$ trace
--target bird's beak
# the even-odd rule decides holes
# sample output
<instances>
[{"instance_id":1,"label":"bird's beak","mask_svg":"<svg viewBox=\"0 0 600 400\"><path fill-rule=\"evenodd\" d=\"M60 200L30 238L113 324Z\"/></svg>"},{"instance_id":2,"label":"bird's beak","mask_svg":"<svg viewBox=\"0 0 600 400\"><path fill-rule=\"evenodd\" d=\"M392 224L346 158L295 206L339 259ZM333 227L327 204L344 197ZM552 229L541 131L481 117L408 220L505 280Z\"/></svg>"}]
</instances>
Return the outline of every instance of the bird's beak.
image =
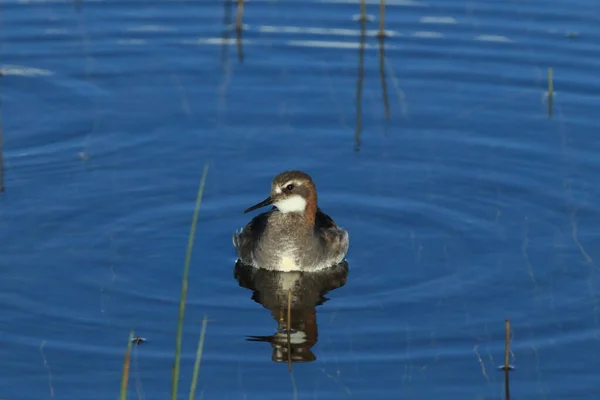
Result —
<instances>
[{"instance_id":1,"label":"bird's beak","mask_svg":"<svg viewBox=\"0 0 600 400\"><path fill-rule=\"evenodd\" d=\"M269 197L267 198L261 202L255 205L250 207L243 212L246 213L247 213L256 209L266 206L270 205L274 202L273 201L271 197Z\"/></svg>"}]
</instances>

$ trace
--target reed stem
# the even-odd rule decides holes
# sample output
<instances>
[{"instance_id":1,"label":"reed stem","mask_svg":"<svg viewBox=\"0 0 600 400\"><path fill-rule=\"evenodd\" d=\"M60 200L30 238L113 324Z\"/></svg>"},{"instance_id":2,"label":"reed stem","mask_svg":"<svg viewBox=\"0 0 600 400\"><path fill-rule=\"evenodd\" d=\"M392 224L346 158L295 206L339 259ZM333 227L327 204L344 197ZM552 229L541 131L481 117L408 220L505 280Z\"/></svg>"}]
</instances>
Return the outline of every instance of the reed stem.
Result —
<instances>
[{"instance_id":1,"label":"reed stem","mask_svg":"<svg viewBox=\"0 0 600 400\"><path fill-rule=\"evenodd\" d=\"M121 386L120 395L120 400L126 400L127 396L127 392L129 375L132 343L133 341L133 329L130 333L126 350L123 367Z\"/></svg>"},{"instance_id":2,"label":"reed stem","mask_svg":"<svg viewBox=\"0 0 600 400\"><path fill-rule=\"evenodd\" d=\"M242 20L244 8L244 0L237 0L238 5L236 15L236 28L239 32L242 28Z\"/></svg>"},{"instance_id":3,"label":"reed stem","mask_svg":"<svg viewBox=\"0 0 600 400\"><path fill-rule=\"evenodd\" d=\"M504 369L505 394L506 400L510 400L510 392L509 375L511 368L509 364L510 346L510 320L506 318L505 323L505 343L504 362L503 371Z\"/></svg>"},{"instance_id":4,"label":"reed stem","mask_svg":"<svg viewBox=\"0 0 600 400\"><path fill-rule=\"evenodd\" d=\"M206 315L205 315L202 322L202 326L199 340L198 344L196 358L193 373L192 380L189 397L189 400L194 400L196 388L197 388L197 380L200 368L203 350L204 341L207 324L208 321Z\"/></svg>"},{"instance_id":5,"label":"reed stem","mask_svg":"<svg viewBox=\"0 0 600 400\"><path fill-rule=\"evenodd\" d=\"M177 398L180 368L181 348L184 315L185 309L185 305L187 294L189 269L195 234L198 216L202 199L208 168L208 162L204 168L197 195L196 201L188 243L183 273L181 293L179 308L179 312L175 350L175 356L172 371L172 381L171 400L176 400Z\"/></svg>"},{"instance_id":6,"label":"reed stem","mask_svg":"<svg viewBox=\"0 0 600 400\"><path fill-rule=\"evenodd\" d=\"M385 0L380 0L379 27L379 32L378 36L382 39L385 35Z\"/></svg>"}]
</instances>

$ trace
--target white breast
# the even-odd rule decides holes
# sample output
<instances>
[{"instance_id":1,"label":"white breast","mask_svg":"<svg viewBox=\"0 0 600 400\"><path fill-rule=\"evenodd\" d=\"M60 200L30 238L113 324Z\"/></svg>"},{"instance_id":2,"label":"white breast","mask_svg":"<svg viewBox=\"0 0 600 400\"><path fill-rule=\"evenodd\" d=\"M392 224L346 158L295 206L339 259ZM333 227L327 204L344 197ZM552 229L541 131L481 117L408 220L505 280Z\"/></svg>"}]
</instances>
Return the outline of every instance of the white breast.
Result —
<instances>
[{"instance_id":1,"label":"white breast","mask_svg":"<svg viewBox=\"0 0 600 400\"><path fill-rule=\"evenodd\" d=\"M302 196L295 195L288 198L286 198L275 203L274 204L280 212L284 213L295 212L304 212L306 207L306 201Z\"/></svg>"},{"instance_id":2,"label":"white breast","mask_svg":"<svg viewBox=\"0 0 600 400\"><path fill-rule=\"evenodd\" d=\"M286 272L298 270L300 269L293 257L284 255L280 257L279 266L281 271L286 271Z\"/></svg>"}]
</instances>

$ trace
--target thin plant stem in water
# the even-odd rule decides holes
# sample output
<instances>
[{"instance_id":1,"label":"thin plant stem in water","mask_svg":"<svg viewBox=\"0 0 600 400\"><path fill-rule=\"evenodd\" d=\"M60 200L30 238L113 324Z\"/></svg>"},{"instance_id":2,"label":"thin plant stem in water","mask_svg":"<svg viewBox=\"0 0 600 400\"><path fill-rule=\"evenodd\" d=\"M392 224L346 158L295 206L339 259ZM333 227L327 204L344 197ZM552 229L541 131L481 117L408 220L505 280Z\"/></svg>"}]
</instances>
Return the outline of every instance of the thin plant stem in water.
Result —
<instances>
[{"instance_id":1,"label":"thin plant stem in water","mask_svg":"<svg viewBox=\"0 0 600 400\"><path fill-rule=\"evenodd\" d=\"M505 322L505 348L504 361L504 365L505 369L508 369L509 365L510 344L510 321L508 318Z\"/></svg>"},{"instance_id":2,"label":"thin plant stem in water","mask_svg":"<svg viewBox=\"0 0 600 400\"><path fill-rule=\"evenodd\" d=\"M236 18L236 30L240 31L242 28L242 20L244 8L244 0L237 0L238 6L237 5Z\"/></svg>"},{"instance_id":3,"label":"thin plant stem in water","mask_svg":"<svg viewBox=\"0 0 600 400\"><path fill-rule=\"evenodd\" d=\"M189 400L194 400L196 390L197 386L197 380L200 368L203 350L204 341L206 330L208 320L207 319L206 315L205 315L202 322L202 326L199 340L198 344L196 358L193 373L192 380L189 397Z\"/></svg>"},{"instance_id":4,"label":"thin plant stem in water","mask_svg":"<svg viewBox=\"0 0 600 400\"><path fill-rule=\"evenodd\" d=\"M227 59L228 51L229 35L231 24L231 12L232 0L226 0L223 2L224 10L223 31L222 42L221 61L224 67L225 67Z\"/></svg>"},{"instance_id":5,"label":"thin plant stem in water","mask_svg":"<svg viewBox=\"0 0 600 400\"><path fill-rule=\"evenodd\" d=\"M145 398L143 387L140 376L139 368L138 363L139 344L138 342L136 348L134 348L132 352L133 354L132 358L133 360L132 365L133 363L133 371L136 389L138 397L140 400ZM133 339L134 343L137 340Z\"/></svg>"},{"instance_id":6,"label":"thin plant stem in water","mask_svg":"<svg viewBox=\"0 0 600 400\"><path fill-rule=\"evenodd\" d=\"M385 27L384 29L385 23L385 0L380 0L380 5L379 26L379 30L378 34L379 38L384 38L385 36Z\"/></svg>"},{"instance_id":7,"label":"thin plant stem in water","mask_svg":"<svg viewBox=\"0 0 600 400\"><path fill-rule=\"evenodd\" d=\"M505 323L505 345L504 360L504 364L502 368L504 372L505 394L506 400L510 400L510 392L509 377L509 373L512 368L509 364L510 344L510 320L506 318Z\"/></svg>"},{"instance_id":8,"label":"thin plant stem in water","mask_svg":"<svg viewBox=\"0 0 600 400\"><path fill-rule=\"evenodd\" d=\"M367 14L366 13L366 5L365 0L360 0L360 31L359 58L358 74L356 92L356 125L354 137L355 137L355 150L357 153L360 149L361 143L361 135L363 127L362 120L362 95L364 75L364 51L365 47L366 25Z\"/></svg>"},{"instance_id":9,"label":"thin plant stem in water","mask_svg":"<svg viewBox=\"0 0 600 400\"><path fill-rule=\"evenodd\" d=\"M244 59L243 45L242 38L242 30L240 29L236 31L236 47L238 55L238 59L240 63L243 63Z\"/></svg>"},{"instance_id":10,"label":"thin plant stem in water","mask_svg":"<svg viewBox=\"0 0 600 400\"><path fill-rule=\"evenodd\" d=\"M548 90L547 94L548 102L548 115L550 119L552 117L553 101L554 92L553 79L553 69L552 67L548 67Z\"/></svg>"},{"instance_id":11,"label":"thin plant stem in water","mask_svg":"<svg viewBox=\"0 0 600 400\"><path fill-rule=\"evenodd\" d=\"M4 192L5 188L4 181L4 168L3 147L3 139L2 135L3 131L2 126L2 111L1 102L0 105L0 193ZM1 75L0 79L2 79Z\"/></svg>"},{"instance_id":12,"label":"thin plant stem in water","mask_svg":"<svg viewBox=\"0 0 600 400\"><path fill-rule=\"evenodd\" d=\"M44 366L47 372L48 376L48 383L49 387L50 397L54 398L54 389L52 381L52 374L46 357L43 350L47 340L43 340L41 343L39 350L43 360Z\"/></svg>"},{"instance_id":13,"label":"thin plant stem in water","mask_svg":"<svg viewBox=\"0 0 600 400\"><path fill-rule=\"evenodd\" d=\"M132 342L133 344L133 329L130 333L127 347L124 360L122 376L120 396L120 400L126 400L127 396L127 391L129 376L130 365Z\"/></svg>"},{"instance_id":14,"label":"thin plant stem in water","mask_svg":"<svg viewBox=\"0 0 600 400\"><path fill-rule=\"evenodd\" d=\"M208 168L208 162L204 168L197 195L195 207L191 226L183 272L181 294L179 308L179 315L178 320L174 362L172 370L172 381L171 400L176 400L177 398L180 365L183 322L188 284L189 269L198 216L202 199Z\"/></svg>"},{"instance_id":15,"label":"thin plant stem in water","mask_svg":"<svg viewBox=\"0 0 600 400\"><path fill-rule=\"evenodd\" d=\"M379 69L380 77L382 88L382 95L386 120L389 120L390 116L389 97L388 99L387 85L385 71L385 61L384 38L380 36L379 41Z\"/></svg>"},{"instance_id":16,"label":"thin plant stem in water","mask_svg":"<svg viewBox=\"0 0 600 400\"><path fill-rule=\"evenodd\" d=\"M237 0L238 4L236 15L236 46L238 55L238 59L241 64L244 59L243 47L242 40L242 28L243 30L242 20L244 9L244 0Z\"/></svg>"}]
</instances>

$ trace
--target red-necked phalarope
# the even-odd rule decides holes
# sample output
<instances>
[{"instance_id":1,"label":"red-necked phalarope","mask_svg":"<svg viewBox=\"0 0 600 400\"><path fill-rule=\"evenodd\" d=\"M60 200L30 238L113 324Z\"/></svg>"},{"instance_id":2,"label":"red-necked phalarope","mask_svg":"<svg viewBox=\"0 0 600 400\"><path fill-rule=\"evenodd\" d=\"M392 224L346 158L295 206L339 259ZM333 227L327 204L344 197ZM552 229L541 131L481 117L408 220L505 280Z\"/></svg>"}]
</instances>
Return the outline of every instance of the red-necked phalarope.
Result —
<instances>
[{"instance_id":1,"label":"red-necked phalarope","mask_svg":"<svg viewBox=\"0 0 600 400\"><path fill-rule=\"evenodd\" d=\"M269 205L275 205L272 209L253 218L248 224L233 235L233 242L241 262L254 267L283 271L315 271L333 266L343 261L349 246L349 236L347 231L337 226L335 222L318 208L316 188L310 176L300 171L287 171L279 174L273 179L270 196L263 201L245 210L244 213Z\"/></svg>"}]
</instances>

